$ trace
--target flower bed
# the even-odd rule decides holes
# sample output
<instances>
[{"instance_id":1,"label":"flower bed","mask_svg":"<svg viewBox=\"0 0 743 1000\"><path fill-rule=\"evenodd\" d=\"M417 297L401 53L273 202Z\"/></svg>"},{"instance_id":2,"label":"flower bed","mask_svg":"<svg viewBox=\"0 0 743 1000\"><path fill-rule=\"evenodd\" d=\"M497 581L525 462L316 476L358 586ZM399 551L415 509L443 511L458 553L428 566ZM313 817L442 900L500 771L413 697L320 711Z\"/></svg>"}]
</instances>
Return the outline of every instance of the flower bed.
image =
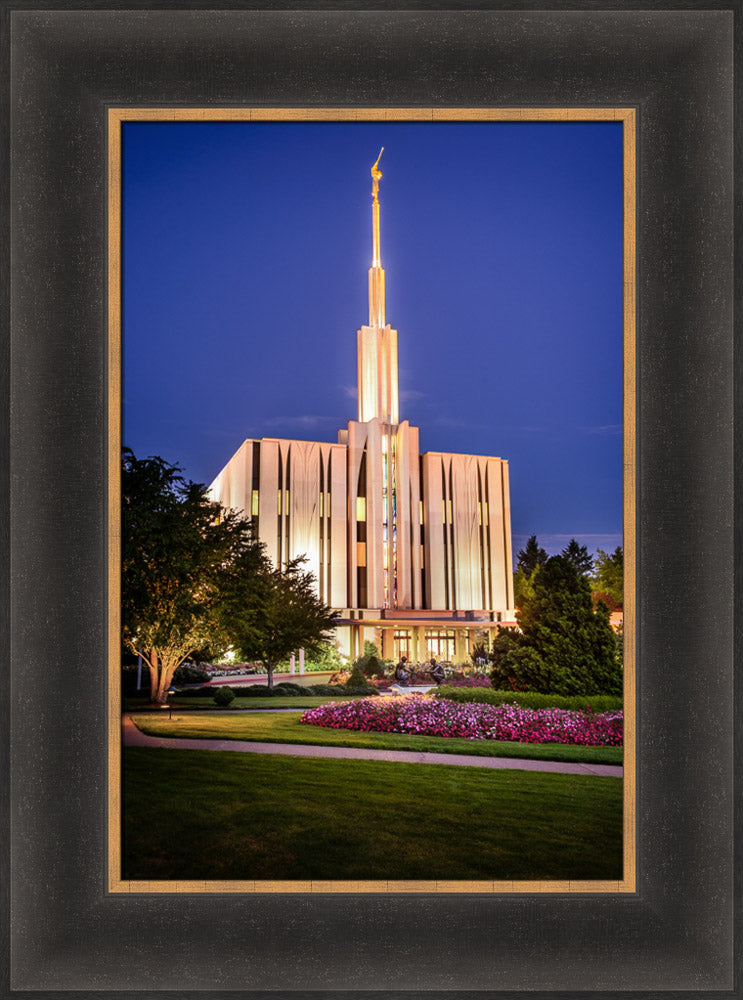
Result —
<instances>
[{"instance_id":1,"label":"flower bed","mask_svg":"<svg viewBox=\"0 0 743 1000\"><path fill-rule=\"evenodd\" d=\"M558 743L594 746L623 745L623 715L621 711L597 713L552 709L526 709L514 704L491 705L475 703L460 703L418 695L327 704L304 712L300 722L328 728L474 739L487 739L534 743Z\"/></svg>"},{"instance_id":2,"label":"flower bed","mask_svg":"<svg viewBox=\"0 0 743 1000\"><path fill-rule=\"evenodd\" d=\"M446 685L451 687L472 688L485 688L492 689L492 684L489 676L482 674L467 674L456 673L446 680Z\"/></svg>"}]
</instances>

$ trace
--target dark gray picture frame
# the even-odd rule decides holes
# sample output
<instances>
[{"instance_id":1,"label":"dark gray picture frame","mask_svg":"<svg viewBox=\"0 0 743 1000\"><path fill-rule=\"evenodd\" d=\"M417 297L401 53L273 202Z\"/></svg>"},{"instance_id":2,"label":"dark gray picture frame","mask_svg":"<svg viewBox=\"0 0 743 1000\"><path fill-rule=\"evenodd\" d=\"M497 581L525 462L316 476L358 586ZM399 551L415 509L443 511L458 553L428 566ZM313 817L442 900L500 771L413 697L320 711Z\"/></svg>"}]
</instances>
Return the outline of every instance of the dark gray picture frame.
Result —
<instances>
[{"instance_id":1,"label":"dark gray picture frame","mask_svg":"<svg viewBox=\"0 0 743 1000\"><path fill-rule=\"evenodd\" d=\"M12 255L1 262L11 310L3 315L3 386L10 400L2 447L3 528L3 652L11 673L10 698L1 699L3 755L2 910L6 929L2 995L213 995L442 995L509 994L700 995L737 991L733 870L734 644L734 610L734 574L733 376L741 371L733 337L733 47L739 7L632 11L424 10L200 10L43 7L37 2L3 8L4 80L9 82L0 139L10 136L10 186L3 180ZM106 110L119 106L632 106L638 109L638 278L637 435L638 892L632 895L113 895L106 893L106 635L107 495Z\"/></svg>"}]
</instances>

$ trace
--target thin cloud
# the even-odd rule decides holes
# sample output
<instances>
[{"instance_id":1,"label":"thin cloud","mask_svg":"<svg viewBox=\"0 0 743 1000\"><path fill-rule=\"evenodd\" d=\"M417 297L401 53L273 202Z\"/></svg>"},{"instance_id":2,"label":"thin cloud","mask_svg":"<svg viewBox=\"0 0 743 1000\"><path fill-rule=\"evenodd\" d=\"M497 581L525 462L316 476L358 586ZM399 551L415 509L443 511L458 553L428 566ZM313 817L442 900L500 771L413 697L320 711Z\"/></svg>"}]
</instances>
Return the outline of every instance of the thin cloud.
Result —
<instances>
[{"instance_id":1,"label":"thin cloud","mask_svg":"<svg viewBox=\"0 0 743 1000\"><path fill-rule=\"evenodd\" d=\"M543 548L551 555L558 554L574 539L580 544L585 546L592 552L599 548L605 551L612 551L623 544L623 536L621 532L615 533L543 533L536 532L538 545ZM512 539L514 558L520 549L524 548L530 536L525 534L513 534Z\"/></svg>"}]
</instances>

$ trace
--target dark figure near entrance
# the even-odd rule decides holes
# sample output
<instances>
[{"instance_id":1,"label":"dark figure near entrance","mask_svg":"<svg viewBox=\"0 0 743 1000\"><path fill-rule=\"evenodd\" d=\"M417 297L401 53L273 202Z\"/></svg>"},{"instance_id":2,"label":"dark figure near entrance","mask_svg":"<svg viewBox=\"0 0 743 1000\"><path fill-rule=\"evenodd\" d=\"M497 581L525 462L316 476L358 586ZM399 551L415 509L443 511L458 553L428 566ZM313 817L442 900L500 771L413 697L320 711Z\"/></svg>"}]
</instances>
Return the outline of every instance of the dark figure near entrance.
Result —
<instances>
[{"instance_id":1,"label":"dark figure near entrance","mask_svg":"<svg viewBox=\"0 0 743 1000\"><path fill-rule=\"evenodd\" d=\"M396 666L394 674L394 678L396 682L403 686L407 686L409 681L409 675L406 667L407 661L407 657L403 656Z\"/></svg>"},{"instance_id":2,"label":"dark figure near entrance","mask_svg":"<svg viewBox=\"0 0 743 1000\"><path fill-rule=\"evenodd\" d=\"M435 657L431 657L430 664L429 673L431 677L435 682L437 686L441 685L445 678L445 674L443 666L436 661Z\"/></svg>"}]
</instances>

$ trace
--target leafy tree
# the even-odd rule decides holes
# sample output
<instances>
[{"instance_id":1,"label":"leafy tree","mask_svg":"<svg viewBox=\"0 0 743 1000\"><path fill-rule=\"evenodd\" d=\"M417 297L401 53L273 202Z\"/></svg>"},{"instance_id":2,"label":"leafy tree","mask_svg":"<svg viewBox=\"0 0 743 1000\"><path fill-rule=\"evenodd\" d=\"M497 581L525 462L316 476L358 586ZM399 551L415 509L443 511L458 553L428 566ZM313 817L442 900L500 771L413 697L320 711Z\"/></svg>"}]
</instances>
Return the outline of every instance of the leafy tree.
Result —
<instances>
[{"instance_id":1,"label":"leafy tree","mask_svg":"<svg viewBox=\"0 0 743 1000\"><path fill-rule=\"evenodd\" d=\"M621 546L615 549L613 553L608 553L600 549L597 550L591 584L595 595L600 595L611 610L621 609L623 605L623 550Z\"/></svg>"},{"instance_id":2,"label":"leafy tree","mask_svg":"<svg viewBox=\"0 0 743 1000\"><path fill-rule=\"evenodd\" d=\"M538 571L538 566L531 575L527 575L526 571L521 567L516 570L513 577L514 589L514 603L516 608L520 608L525 600L527 600L533 595L532 578Z\"/></svg>"},{"instance_id":3,"label":"leafy tree","mask_svg":"<svg viewBox=\"0 0 743 1000\"><path fill-rule=\"evenodd\" d=\"M591 573L593 566L593 561L585 545L581 546L575 539L571 539L567 546L562 550L561 555L570 562L579 574L585 576Z\"/></svg>"},{"instance_id":4,"label":"leafy tree","mask_svg":"<svg viewBox=\"0 0 743 1000\"><path fill-rule=\"evenodd\" d=\"M180 468L157 457L137 459L129 448L124 450L122 476L122 622L124 643L134 652L141 655L149 668L151 702L165 704L175 670L195 649L227 643L220 610L227 592L247 566L260 567L265 562L261 544L254 539L250 522L208 499L205 486L183 479Z\"/></svg>"},{"instance_id":5,"label":"leafy tree","mask_svg":"<svg viewBox=\"0 0 743 1000\"><path fill-rule=\"evenodd\" d=\"M321 651L323 643L331 637L339 614L330 610L316 595L313 574L302 570L305 557L298 557L288 563L285 569L264 568L254 577L246 577L243 594L239 585L233 588L223 610L225 629L229 631L233 647L247 660L260 660L267 672L268 688L273 688L273 673L277 664L286 659L297 649L302 648L311 656Z\"/></svg>"},{"instance_id":6,"label":"leafy tree","mask_svg":"<svg viewBox=\"0 0 743 1000\"><path fill-rule=\"evenodd\" d=\"M518 553L517 570L522 570L526 578L530 579L535 570L544 564L547 560L548 556L546 551L537 544L537 535L532 535L528 540L525 548Z\"/></svg>"},{"instance_id":7,"label":"leafy tree","mask_svg":"<svg viewBox=\"0 0 743 1000\"><path fill-rule=\"evenodd\" d=\"M494 665L491 676L494 686L561 694L620 694L622 689L622 672L606 605L600 602L595 613L592 608L590 587L587 579L579 574L571 562L562 555L549 558L533 578L533 596L516 612L520 632L504 632L494 640L491 656Z\"/></svg>"}]
</instances>

